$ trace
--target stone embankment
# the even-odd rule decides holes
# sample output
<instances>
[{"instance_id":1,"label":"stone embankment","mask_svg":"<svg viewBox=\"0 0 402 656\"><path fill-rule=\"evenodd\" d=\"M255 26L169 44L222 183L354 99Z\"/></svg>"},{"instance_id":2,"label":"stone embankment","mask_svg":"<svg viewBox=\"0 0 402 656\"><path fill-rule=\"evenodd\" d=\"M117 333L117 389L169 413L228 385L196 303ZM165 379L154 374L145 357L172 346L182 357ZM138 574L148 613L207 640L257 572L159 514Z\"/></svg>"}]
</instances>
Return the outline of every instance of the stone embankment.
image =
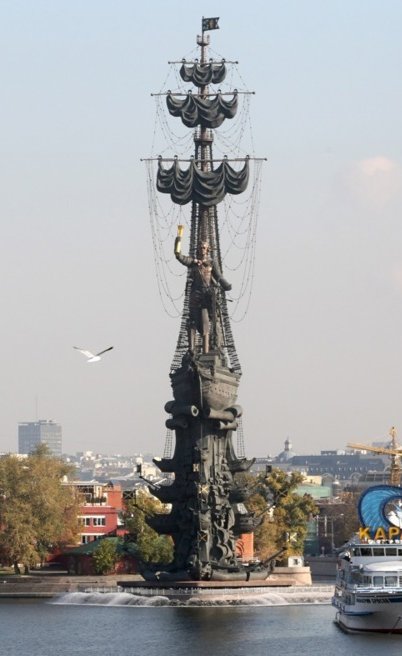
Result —
<instances>
[{"instance_id":1,"label":"stone embankment","mask_svg":"<svg viewBox=\"0 0 402 656\"><path fill-rule=\"evenodd\" d=\"M117 592L121 576L88 576L28 575L26 576L6 576L0 577L0 601L6 599L51 599L67 593L76 592ZM333 593L333 585L314 584L310 586L290 585L283 585L278 588L278 581L271 580L269 586L265 585L263 588L243 587L242 592L248 596L270 594L276 595L288 603L329 603ZM225 594L230 597L238 595L241 591L236 589L239 585L232 589L224 590L214 589L198 591L203 592L202 597L208 592L212 595ZM138 594L138 583L143 581L142 577L135 575L124 575L125 588L132 581L133 585L132 594ZM158 595L172 593L172 590L164 591L160 588L153 591ZM182 590L183 593L189 594L189 590ZM143 592L148 596L152 591ZM192 594L197 591L193 589ZM177 589L174 594L178 594Z\"/></svg>"},{"instance_id":2,"label":"stone embankment","mask_svg":"<svg viewBox=\"0 0 402 656\"><path fill-rule=\"evenodd\" d=\"M4 576L0 577L0 598L50 598L68 592L76 592L92 587L116 589L121 576L75 576L48 574L43 575L33 574L32 575L10 576ZM135 575L125 575L124 579L135 581L142 580L142 577Z\"/></svg>"},{"instance_id":3,"label":"stone embankment","mask_svg":"<svg viewBox=\"0 0 402 656\"><path fill-rule=\"evenodd\" d=\"M337 557L334 555L325 556L307 557L307 563L310 568L313 583L328 582L335 582L336 574Z\"/></svg>"}]
</instances>

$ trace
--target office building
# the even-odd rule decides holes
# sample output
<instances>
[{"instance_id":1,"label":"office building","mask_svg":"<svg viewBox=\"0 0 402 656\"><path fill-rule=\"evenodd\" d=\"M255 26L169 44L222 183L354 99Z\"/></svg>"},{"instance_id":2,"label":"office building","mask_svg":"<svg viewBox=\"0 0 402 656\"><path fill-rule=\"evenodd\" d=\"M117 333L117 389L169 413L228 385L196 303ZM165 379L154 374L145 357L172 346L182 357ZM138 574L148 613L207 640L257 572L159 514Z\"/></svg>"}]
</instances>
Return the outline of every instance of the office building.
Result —
<instances>
[{"instance_id":1,"label":"office building","mask_svg":"<svg viewBox=\"0 0 402 656\"><path fill-rule=\"evenodd\" d=\"M47 444L51 454L58 457L62 456L62 429L60 425L50 420L40 420L35 422L28 422L20 423L18 427L18 452L21 454L29 454L40 444Z\"/></svg>"}]
</instances>

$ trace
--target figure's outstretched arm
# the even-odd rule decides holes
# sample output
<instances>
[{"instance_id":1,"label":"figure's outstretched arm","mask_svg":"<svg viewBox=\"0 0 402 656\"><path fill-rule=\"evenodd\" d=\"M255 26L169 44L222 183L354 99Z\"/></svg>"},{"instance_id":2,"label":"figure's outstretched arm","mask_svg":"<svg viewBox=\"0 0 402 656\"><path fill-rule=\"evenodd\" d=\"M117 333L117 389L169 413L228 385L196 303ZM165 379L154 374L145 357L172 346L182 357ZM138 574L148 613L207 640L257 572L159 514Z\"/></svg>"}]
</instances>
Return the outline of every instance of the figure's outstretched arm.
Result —
<instances>
[{"instance_id":1,"label":"figure's outstretched arm","mask_svg":"<svg viewBox=\"0 0 402 656\"><path fill-rule=\"evenodd\" d=\"M184 226L180 225L178 227L177 235L175 239L174 248L174 253L177 260L181 263L186 266L191 266L195 261L193 257L183 255L181 252L181 239L183 234Z\"/></svg>"}]
</instances>

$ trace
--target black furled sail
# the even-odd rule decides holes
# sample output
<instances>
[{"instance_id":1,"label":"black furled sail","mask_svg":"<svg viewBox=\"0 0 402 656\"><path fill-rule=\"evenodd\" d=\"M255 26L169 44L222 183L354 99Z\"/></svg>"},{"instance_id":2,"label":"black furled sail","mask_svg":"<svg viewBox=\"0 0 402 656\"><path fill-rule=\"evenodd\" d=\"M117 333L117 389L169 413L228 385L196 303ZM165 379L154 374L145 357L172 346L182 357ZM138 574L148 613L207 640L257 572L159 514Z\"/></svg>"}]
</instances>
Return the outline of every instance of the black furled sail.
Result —
<instances>
[{"instance_id":1,"label":"black furled sail","mask_svg":"<svg viewBox=\"0 0 402 656\"><path fill-rule=\"evenodd\" d=\"M177 98L174 94L168 93L166 101L169 112L172 116L179 116L185 126L192 128L199 125L205 128L217 128L222 124L225 119L233 118L236 114L238 106L238 94L235 92L232 98L226 101L220 92L214 97L204 98L189 92L184 99Z\"/></svg>"},{"instance_id":2,"label":"black furled sail","mask_svg":"<svg viewBox=\"0 0 402 656\"><path fill-rule=\"evenodd\" d=\"M182 169L177 159L167 170L163 166L161 158L158 165L157 184L158 192L170 194L172 201L183 206L191 201L207 207L215 206L222 201L227 193L236 195L246 191L249 176L249 164L247 158L241 170L237 172L225 159L213 170L202 170L196 161L192 160L187 169Z\"/></svg>"},{"instance_id":3,"label":"black furled sail","mask_svg":"<svg viewBox=\"0 0 402 656\"><path fill-rule=\"evenodd\" d=\"M180 69L180 75L185 82L191 82L198 87L203 87L212 84L219 84L226 78L226 67L225 62L216 63L214 62L195 62L191 64L186 64L184 61Z\"/></svg>"}]
</instances>

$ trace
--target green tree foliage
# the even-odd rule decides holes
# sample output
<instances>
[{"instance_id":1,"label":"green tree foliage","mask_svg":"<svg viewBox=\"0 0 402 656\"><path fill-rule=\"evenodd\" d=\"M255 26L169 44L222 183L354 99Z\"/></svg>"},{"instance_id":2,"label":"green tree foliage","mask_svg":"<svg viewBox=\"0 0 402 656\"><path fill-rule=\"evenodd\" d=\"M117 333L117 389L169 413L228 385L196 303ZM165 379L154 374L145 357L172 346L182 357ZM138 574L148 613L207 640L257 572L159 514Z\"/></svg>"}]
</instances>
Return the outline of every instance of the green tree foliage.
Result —
<instances>
[{"instance_id":1,"label":"green tree foliage","mask_svg":"<svg viewBox=\"0 0 402 656\"><path fill-rule=\"evenodd\" d=\"M70 471L72 467L49 455L46 445L40 445L28 458L20 459L11 454L0 458L0 562L14 565L15 570L19 571L18 563L23 563L25 570L39 563L43 563L47 554L53 549L74 542L78 531L77 515L78 511L78 502L70 487L62 485L62 480Z\"/></svg>"},{"instance_id":2,"label":"green tree foliage","mask_svg":"<svg viewBox=\"0 0 402 656\"><path fill-rule=\"evenodd\" d=\"M275 467L269 475L260 475L252 482L248 479L248 487L252 492L246 505L257 517L261 517L261 523L255 532L255 552L262 560L266 560L281 549L286 549L281 556L282 560L291 555L300 555L303 551L303 545L307 532L307 524L310 517L318 512L312 497L306 494L302 496L296 493L296 489L303 481L303 475L298 472L287 473Z\"/></svg>"},{"instance_id":3,"label":"green tree foliage","mask_svg":"<svg viewBox=\"0 0 402 656\"><path fill-rule=\"evenodd\" d=\"M101 539L93 554L94 568L96 573L102 575L112 572L119 557L117 550L117 545L116 540L106 539Z\"/></svg>"},{"instance_id":4,"label":"green tree foliage","mask_svg":"<svg viewBox=\"0 0 402 656\"><path fill-rule=\"evenodd\" d=\"M159 535L146 524L146 517L158 513L167 512L166 507L145 491L137 491L132 498L126 499L125 503L126 509L124 513L124 523L129 532L130 540L136 544L136 548L139 559L144 562L161 563L168 563L172 561L173 557L173 541L169 536Z\"/></svg>"}]
</instances>

